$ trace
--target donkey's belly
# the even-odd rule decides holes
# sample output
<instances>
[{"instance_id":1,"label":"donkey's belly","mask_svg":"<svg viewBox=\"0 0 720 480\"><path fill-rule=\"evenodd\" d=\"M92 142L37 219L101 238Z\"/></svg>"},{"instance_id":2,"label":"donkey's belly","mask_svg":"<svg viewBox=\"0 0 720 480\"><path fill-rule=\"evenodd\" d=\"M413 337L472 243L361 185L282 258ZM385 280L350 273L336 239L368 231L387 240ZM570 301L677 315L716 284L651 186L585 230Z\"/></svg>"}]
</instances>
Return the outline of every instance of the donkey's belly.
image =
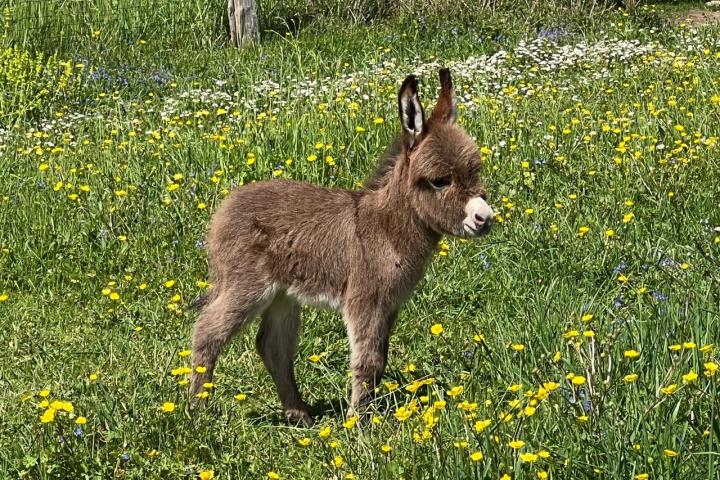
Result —
<instances>
[{"instance_id":1,"label":"donkey's belly","mask_svg":"<svg viewBox=\"0 0 720 480\"><path fill-rule=\"evenodd\" d=\"M289 287L287 290L287 294L299 302L300 304L314 306L314 307L330 309L341 312L343 305L343 299L339 296L330 295L325 293L317 294L306 292L305 293L301 287Z\"/></svg>"}]
</instances>

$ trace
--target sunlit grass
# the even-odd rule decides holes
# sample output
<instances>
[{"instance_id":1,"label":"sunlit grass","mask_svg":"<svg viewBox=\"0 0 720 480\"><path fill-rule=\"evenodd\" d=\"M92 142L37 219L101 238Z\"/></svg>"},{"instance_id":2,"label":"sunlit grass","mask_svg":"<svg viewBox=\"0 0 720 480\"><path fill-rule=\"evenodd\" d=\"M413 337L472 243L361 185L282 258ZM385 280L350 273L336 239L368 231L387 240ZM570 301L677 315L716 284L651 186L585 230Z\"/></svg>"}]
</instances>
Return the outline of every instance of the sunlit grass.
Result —
<instances>
[{"instance_id":1,"label":"sunlit grass","mask_svg":"<svg viewBox=\"0 0 720 480\"><path fill-rule=\"evenodd\" d=\"M306 37L277 39L252 52L210 52L203 71L199 54L174 53L166 66L152 42L130 46L125 71L98 58L57 58L66 65L24 82L3 79L13 111L0 131L0 341L5 348L0 373L0 470L15 478L409 478L716 478L719 432L717 407L720 282L720 190L716 177L719 108L717 29L652 31L614 14L601 31L558 30L528 33L520 40L475 34L425 38L420 25L378 40L371 29L352 27L333 57L331 36L313 51ZM444 238L423 282L403 310L391 341L390 362L370 419L344 419L349 384L345 330L339 316L306 308L297 365L300 388L320 421L314 430L284 424L273 384L254 351L254 325L223 353L205 412L189 413L186 389L193 298L209 289L203 239L209 217L229 191L244 183L281 177L346 188L358 188L397 129L396 90L405 73L420 73L423 102L432 106L440 65L450 65L457 85L461 123L478 141L485 166L483 173L496 214L496 230L478 243ZM6 54L8 64L41 65L37 58L19 49ZM45 89L48 99L27 107L28 93Z\"/></svg>"}]
</instances>

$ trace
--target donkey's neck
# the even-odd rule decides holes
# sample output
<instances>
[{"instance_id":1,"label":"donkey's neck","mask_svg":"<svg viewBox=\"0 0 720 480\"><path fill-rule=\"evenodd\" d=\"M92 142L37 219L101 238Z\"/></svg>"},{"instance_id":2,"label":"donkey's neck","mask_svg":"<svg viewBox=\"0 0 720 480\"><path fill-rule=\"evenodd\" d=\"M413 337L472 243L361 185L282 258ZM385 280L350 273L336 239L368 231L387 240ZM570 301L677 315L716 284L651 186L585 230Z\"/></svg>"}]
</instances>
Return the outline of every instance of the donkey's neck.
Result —
<instances>
[{"instance_id":1,"label":"donkey's neck","mask_svg":"<svg viewBox=\"0 0 720 480\"><path fill-rule=\"evenodd\" d=\"M395 251L404 257L424 264L429 259L442 236L429 227L427 223L422 220L409 202L409 195L403 173L400 171L405 165L401 158L393 163L391 171L387 172L384 185L377 189L366 192L364 204L372 216L377 220L376 225L390 241Z\"/></svg>"}]
</instances>

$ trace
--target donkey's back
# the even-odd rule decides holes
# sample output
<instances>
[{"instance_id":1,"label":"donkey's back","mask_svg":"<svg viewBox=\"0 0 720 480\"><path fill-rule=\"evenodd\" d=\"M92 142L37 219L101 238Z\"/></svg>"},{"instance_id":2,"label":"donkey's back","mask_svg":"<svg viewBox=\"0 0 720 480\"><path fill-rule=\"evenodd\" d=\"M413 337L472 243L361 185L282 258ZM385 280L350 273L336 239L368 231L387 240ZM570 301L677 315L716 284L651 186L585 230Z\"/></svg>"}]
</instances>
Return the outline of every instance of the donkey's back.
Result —
<instances>
[{"instance_id":1,"label":"donkey's back","mask_svg":"<svg viewBox=\"0 0 720 480\"><path fill-rule=\"evenodd\" d=\"M248 184L236 190L225 200L214 217L209 230L208 243L209 260L213 284L221 289L226 285L236 287L244 284L254 289L264 285L273 289L293 290L304 297L318 296L317 302L308 298L308 303L327 303L339 301L353 251L356 216L354 212L360 192L324 188L305 183L281 179Z\"/></svg>"}]
</instances>

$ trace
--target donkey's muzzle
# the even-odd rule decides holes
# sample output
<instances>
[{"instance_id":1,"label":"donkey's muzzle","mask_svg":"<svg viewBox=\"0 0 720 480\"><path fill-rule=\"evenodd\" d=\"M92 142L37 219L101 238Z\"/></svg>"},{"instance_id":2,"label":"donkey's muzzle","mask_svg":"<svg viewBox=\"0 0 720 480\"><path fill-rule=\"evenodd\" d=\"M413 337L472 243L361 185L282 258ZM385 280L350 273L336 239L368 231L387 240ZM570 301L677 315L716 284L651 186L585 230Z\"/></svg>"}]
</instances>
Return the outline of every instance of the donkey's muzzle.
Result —
<instances>
[{"instance_id":1,"label":"donkey's muzzle","mask_svg":"<svg viewBox=\"0 0 720 480\"><path fill-rule=\"evenodd\" d=\"M492 209L482 197L475 197L468 202L465 208L466 217L463 222L463 229L465 234L472 237L484 234L489 232L494 214Z\"/></svg>"}]
</instances>

